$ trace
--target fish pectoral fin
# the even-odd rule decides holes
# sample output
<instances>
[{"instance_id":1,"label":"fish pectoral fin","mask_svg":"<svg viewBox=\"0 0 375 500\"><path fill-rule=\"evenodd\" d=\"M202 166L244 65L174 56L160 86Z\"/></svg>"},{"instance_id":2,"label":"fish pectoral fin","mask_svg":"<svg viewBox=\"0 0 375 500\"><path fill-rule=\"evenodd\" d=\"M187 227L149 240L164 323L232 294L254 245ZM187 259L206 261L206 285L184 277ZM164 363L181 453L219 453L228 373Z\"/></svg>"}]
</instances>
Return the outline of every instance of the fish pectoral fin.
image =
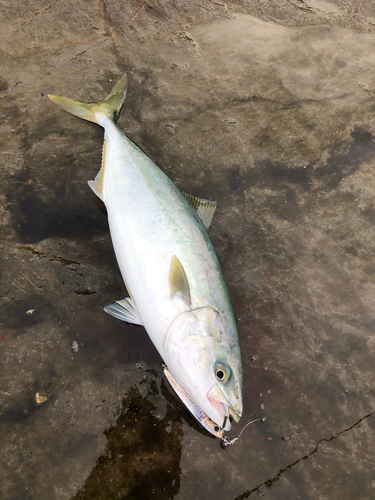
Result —
<instances>
[{"instance_id":1,"label":"fish pectoral fin","mask_svg":"<svg viewBox=\"0 0 375 500\"><path fill-rule=\"evenodd\" d=\"M212 201L192 196L182 191L182 193L185 197L189 203L194 209L206 228L209 229L214 215L215 209L216 211L217 202Z\"/></svg>"},{"instance_id":2,"label":"fish pectoral fin","mask_svg":"<svg viewBox=\"0 0 375 500\"><path fill-rule=\"evenodd\" d=\"M174 255L172 256L170 267L169 280L169 284L171 297L178 296L181 298L189 305L191 304L190 289L189 284L186 273L183 266L178 258Z\"/></svg>"},{"instance_id":3,"label":"fish pectoral fin","mask_svg":"<svg viewBox=\"0 0 375 500\"><path fill-rule=\"evenodd\" d=\"M108 306L104 307L104 311L118 319L130 323L139 325L143 325L143 323L136 308L132 299L130 298L126 298L116 302Z\"/></svg>"}]
</instances>

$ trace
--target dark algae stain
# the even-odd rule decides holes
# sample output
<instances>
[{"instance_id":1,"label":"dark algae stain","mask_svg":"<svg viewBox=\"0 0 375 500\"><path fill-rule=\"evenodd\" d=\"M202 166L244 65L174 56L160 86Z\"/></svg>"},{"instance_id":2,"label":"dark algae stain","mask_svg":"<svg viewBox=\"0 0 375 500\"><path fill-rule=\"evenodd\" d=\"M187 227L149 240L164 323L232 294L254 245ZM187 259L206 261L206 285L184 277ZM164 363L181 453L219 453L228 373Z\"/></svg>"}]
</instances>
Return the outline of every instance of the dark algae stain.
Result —
<instances>
[{"instance_id":1,"label":"dark algae stain","mask_svg":"<svg viewBox=\"0 0 375 500\"><path fill-rule=\"evenodd\" d=\"M338 142L333 148L329 157L325 163L321 164L318 159L305 166L297 167L288 165L281 162L272 162L268 160L263 160L257 163L254 168L249 170L244 179L247 186L257 185L279 190L284 187L294 187L307 191L311 190L315 180L314 189L322 188L328 190L335 189L345 177L352 175L357 171L362 163L371 161L375 156L375 137L370 133L358 127L351 132L352 140Z\"/></svg>"},{"instance_id":2,"label":"dark algae stain","mask_svg":"<svg viewBox=\"0 0 375 500\"><path fill-rule=\"evenodd\" d=\"M82 235L86 237L104 234L108 231L106 215L96 209L95 202L90 202L93 198L88 187L85 196L78 196L75 186L70 184L69 177L65 180L53 178L53 174L47 177L45 184L54 195L47 197L43 196L44 186L37 188L37 180L32 171L26 170L14 176L11 188L6 195L12 216L12 225L22 243L36 243L46 238L55 237L78 237Z\"/></svg>"},{"instance_id":3,"label":"dark algae stain","mask_svg":"<svg viewBox=\"0 0 375 500\"><path fill-rule=\"evenodd\" d=\"M116 425L105 432L108 442L104 453L98 460L96 465L87 479L85 484L71 500L144 500L148 499L167 500L175 497L179 491L182 427L177 411L169 403L164 419L158 419L153 415L157 407L148 400L148 396L153 396L157 390L155 383L148 385L147 397L140 394L140 390L135 386L130 389L123 400L119 416Z\"/></svg>"},{"instance_id":4,"label":"dark algae stain","mask_svg":"<svg viewBox=\"0 0 375 500\"><path fill-rule=\"evenodd\" d=\"M374 224L375 222L375 208L373 204L371 204L364 210L363 210L362 214L365 219L372 224Z\"/></svg>"},{"instance_id":5,"label":"dark algae stain","mask_svg":"<svg viewBox=\"0 0 375 500\"><path fill-rule=\"evenodd\" d=\"M8 423L13 424L21 423L33 416L40 410L51 404L53 405L56 399L54 394L57 377L56 369L53 360L41 366L34 372L33 380L23 383L19 382L20 395L13 395L12 401L8 399L2 403L4 407L0 411L0 425ZM44 395L45 399L37 401L36 394Z\"/></svg>"},{"instance_id":6,"label":"dark algae stain","mask_svg":"<svg viewBox=\"0 0 375 500\"><path fill-rule=\"evenodd\" d=\"M344 178L354 174L359 168L362 163L371 161L375 155L375 137L370 133L358 127L351 132L352 141L348 143L345 141L339 143L333 148L332 153L325 165L316 168L314 173L316 180L322 180L326 190L328 191L337 187Z\"/></svg>"},{"instance_id":7,"label":"dark algae stain","mask_svg":"<svg viewBox=\"0 0 375 500\"><path fill-rule=\"evenodd\" d=\"M314 198L311 194L321 191L330 191L336 189L343 179L356 173L363 163L371 162L375 157L375 137L370 133L358 127L351 132L351 139L339 142L334 145L327 160L322 161L318 158L304 166L285 164L279 161L263 160L256 162L253 168L240 172L235 166L230 174L230 186L232 190L250 190L254 187L258 188L266 188L274 192L273 196L268 198L268 206L275 217L292 222L299 221L302 212L307 212L314 203ZM372 206L363 211L363 216L372 223L375 219L375 211ZM301 199L308 200L301 212Z\"/></svg>"},{"instance_id":8,"label":"dark algae stain","mask_svg":"<svg viewBox=\"0 0 375 500\"><path fill-rule=\"evenodd\" d=\"M43 407L47 403L43 403L38 405L34 397L31 397L23 401L17 402L12 406L3 411L0 415L0 423L8 423L6 422L15 423L19 423L25 420L31 416L39 409Z\"/></svg>"},{"instance_id":9,"label":"dark algae stain","mask_svg":"<svg viewBox=\"0 0 375 500\"><path fill-rule=\"evenodd\" d=\"M299 185L308 188L309 179L309 175L311 171L311 168L291 168L286 165L283 165L279 163L269 164L266 160L265 162L261 162L259 166L260 170L263 174L258 175L260 181L264 180L278 185L285 183L291 185Z\"/></svg>"},{"instance_id":10,"label":"dark algae stain","mask_svg":"<svg viewBox=\"0 0 375 500\"><path fill-rule=\"evenodd\" d=\"M94 291L87 289L82 290L84 291L76 291L76 294L81 295L92 295L96 293L96 291Z\"/></svg>"},{"instance_id":11,"label":"dark algae stain","mask_svg":"<svg viewBox=\"0 0 375 500\"><path fill-rule=\"evenodd\" d=\"M233 191L237 191L238 190L241 188L241 174L239 170L234 170L231 174L231 184L230 186Z\"/></svg>"},{"instance_id":12,"label":"dark algae stain","mask_svg":"<svg viewBox=\"0 0 375 500\"><path fill-rule=\"evenodd\" d=\"M27 328L39 324L52 318L57 319L57 314L54 308L43 296L35 294L19 300L15 300L1 306L0 305L1 313L0 326L4 328L12 329L17 336L23 333L25 333Z\"/></svg>"},{"instance_id":13,"label":"dark algae stain","mask_svg":"<svg viewBox=\"0 0 375 500\"><path fill-rule=\"evenodd\" d=\"M0 78L0 92L3 92L7 90L9 86L8 85L7 81L2 78Z\"/></svg>"}]
</instances>

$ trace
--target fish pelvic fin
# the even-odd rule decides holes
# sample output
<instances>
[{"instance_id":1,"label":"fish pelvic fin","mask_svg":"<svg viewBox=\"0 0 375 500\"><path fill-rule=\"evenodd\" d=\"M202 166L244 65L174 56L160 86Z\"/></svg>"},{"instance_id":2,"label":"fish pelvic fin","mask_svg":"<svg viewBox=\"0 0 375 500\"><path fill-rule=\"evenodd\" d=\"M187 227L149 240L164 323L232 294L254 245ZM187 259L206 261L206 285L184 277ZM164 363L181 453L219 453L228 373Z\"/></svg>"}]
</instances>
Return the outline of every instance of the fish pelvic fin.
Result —
<instances>
[{"instance_id":1,"label":"fish pelvic fin","mask_svg":"<svg viewBox=\"0 0 375 500\"><path fill-rule=\"evenodd\" d=\"M102 125L100 117L104 115L115 122L125 100L128 83L128 79L126 73L124 73L120 80L115 85L106 99L97 103L84 103L71 99L63 97L51 95L48 96L50 100L61 107L68 112L83 119Z\"/></svg>"},{"instance_id":2,"label":"fish pelvic fin","mask_svg":"<svg viewBox=\"0 0 375 500\"><path fill-rule=\"evenodd\" d=\"M142 325L143 323L140 317L134 302L130 297L121 300L116 302L108 306L104 307L104 311L113 316L119 319L128 323L132 323L138 325Z\"/></svg>"}]
</instances>

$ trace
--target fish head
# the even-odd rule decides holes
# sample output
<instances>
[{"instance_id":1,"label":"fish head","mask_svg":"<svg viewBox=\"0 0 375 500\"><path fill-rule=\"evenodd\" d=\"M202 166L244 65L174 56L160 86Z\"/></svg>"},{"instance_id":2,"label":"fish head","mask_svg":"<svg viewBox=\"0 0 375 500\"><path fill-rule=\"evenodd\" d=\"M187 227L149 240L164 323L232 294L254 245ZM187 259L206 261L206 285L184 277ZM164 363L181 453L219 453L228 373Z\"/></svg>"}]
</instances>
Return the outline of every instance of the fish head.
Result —
<instances>
[{"instance_id":1,"label":"fish head","mask_svg":"<svg viewBox=\"0 0 375 500\"><path fill-rule=\"evenodd\" d=\"M242 368L237 333L234 323L221 318L220 313L208 306L183 313L177 317L170 327L165 340L165 359L169 372L176 380L179 386L211 421L222 429L231 430L231 418L238 422L242 414ZM183 396L175 388L176 392L185 403Z\"/></svg>"}]
</instances>

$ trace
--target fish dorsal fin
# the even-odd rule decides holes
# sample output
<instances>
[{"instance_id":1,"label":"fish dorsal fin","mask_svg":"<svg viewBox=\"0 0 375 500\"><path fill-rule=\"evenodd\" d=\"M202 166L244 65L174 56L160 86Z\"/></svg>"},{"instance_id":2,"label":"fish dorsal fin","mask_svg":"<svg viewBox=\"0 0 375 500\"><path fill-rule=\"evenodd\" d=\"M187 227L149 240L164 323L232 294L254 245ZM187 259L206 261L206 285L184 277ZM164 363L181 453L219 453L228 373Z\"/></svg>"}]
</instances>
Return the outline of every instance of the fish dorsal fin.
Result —
<instances>
[{"instance_id":1,"label":"fish dorsal fin","mask_svg":"<svg viewBox=\"0 0 375 500\"><path fill-rule=\"evenodd\" d=\"M123 321L139 325L142 325L143 323L136 308L132 299L128 297L122 300L118 301L108 306L104 307L104 311L113 316Z\"/></svg>"},{"instance_id":2,"label":"fish dorsal fin","mask_svg":"<svg viewBox=\"0 0 375 500\"><path fill-rule=\"evenodd\" d=\"M184 192L182 193L188 201L191 206L196 210L197 214L203 223L207 230L210 227L217 204L217 202L212 201L192 196Z\"/></svg>"},{"instance_id":3,"label":"fish dorsal fin","mask_svg":"<svg viewBox=\"0 0 375 500\"><path fill-rule=\"evenodd\" d=\"M104 137L104 140L102 152L102 160L101 167L94 181L91 180L87 182L89 186L98 197L104 202L104 194L103 190L104 184L104 175L106 160L106 137Z\"/></svg>"},{"instance_id":4,"label":"fish dorsal fin","mask_svg":"<svg viewBox=\"0 0 375 500\"><path fill-rule=\"evenodd\" d=\"M191 302L190 291L189 283L184 268L181 263L179 259L174 255L173 255L170 266L169 279L169 284L171 297L178 296L182 298L189 306Z\"/></svg>"}]
</instances>

